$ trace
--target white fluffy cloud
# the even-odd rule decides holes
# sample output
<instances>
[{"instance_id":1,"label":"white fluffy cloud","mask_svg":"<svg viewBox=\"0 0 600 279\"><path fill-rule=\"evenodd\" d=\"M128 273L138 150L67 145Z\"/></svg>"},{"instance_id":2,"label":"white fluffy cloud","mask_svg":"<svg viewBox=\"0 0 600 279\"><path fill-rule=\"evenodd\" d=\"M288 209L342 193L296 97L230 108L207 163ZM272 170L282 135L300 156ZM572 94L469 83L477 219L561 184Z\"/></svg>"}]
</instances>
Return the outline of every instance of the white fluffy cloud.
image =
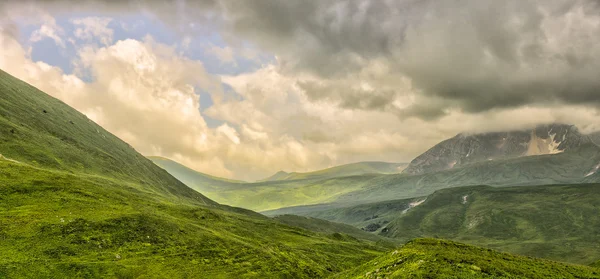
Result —
<instances>
[{"instance_id":1,"label":"white fluffy cloud","mask_svg":"<svg viewBox=\"0 0 600 279\"><path fill-rule=\"evenodd\" d=\"M38 42L42 40L47 38L51 39L59 46L63 48L66 46L62 37L64 35L64 31L61 27L57 25L55 19L47 15L43 15L43 24L36 30L32 34L30 38L30 42Z\"/></svg>"},{"instance_id":2,"label":"white fluffy cloud","mask_svg":"<svg viewBox=\"0 0 600 279\"><path fill-rule=\"evenodd\" d=\"M431 91L435 86L468 84L469 80L477 82L504 72L509 83L516 84L518 77L502 66L479 67L481 63L499 63L503 51L487 44L491 60L470 59L467 52L479 52L444 44L444 33L454 34L434 19L409 25L405 35L411 39L399 45L392 44L398 38L389 34L395 25L387 12L397 8L384 9L374 4L363 4L355 13L379 12L383 14L382 24L365 24L366 16L353 18L356 22L347 22L336 16L321 32L316 32L320 13L310 8L305 18L318 21L288 25L304 18L280 18L285 24L276 25L265 15L261 24L272 24L255 34L243 28L231 32L255 38L262 46L273 51L278 60L256 71L233 76L217 76L207 73L201 62L186 58L173 47L156 42L152 38L114 41L109 19L93 17L71 21L76 25L74 36L84 41L73 60L94 79L85 82L78 74L69 75L43 62L32 62L28 49L15 39L15 32L5 25L0 33L0 68L34 85L83 112L108 130L130 143L143 154L169 157L200 171L216 175L244 179L259 179L278 171L307 171L361 160L408 161L438 142L461 132L480 132L530 127L543 122L560 122L576 124L585 131L599 130L600 117L596 109L582 101L528 102L482 109L469 108L469 103L483 100L494 103L495 98L506 97L505 102L518 95L478 94L471 100L460 92ZM564 42L572 40L573 63L583 63L594 69L597 63L597 48L582 49L585 44L597 39L585 36L584 31L600 28L592 15L584 17L575 5L555 19L551 17L541 25L551 36L546 36L541 53L545 58L528 57L525 61L543 61L541 65L526 63L520 69L523 79L542 81L553 75L560 75L569 69ZM256 57L246 49L227 46L212 51L226 64L238 57ZM268 44L278 37L283 48L308 36L308 45L296 45L286 50ZM209 109L199 101L199 91L211 93L214 103ZM360 34L360 26L376 29L360 40L347 34ZM222 121L216 128L208 126L203 115ZM332 6L342 14L353 12L350 6ZM280 36L264 33L278 26L282 28ZM460 70L449 66L459 60L467 63ZM559 60L549 59L553 52L566 54ZM331 76L316 70L320 63L325 63L321 70L331 70ZM223 82L235 92L223 93ZM547 69L536 78L533 69ZM72 35L54 32L58 39ZM240 15L239 22L255 19ZM440 32L427 33L427 25ZM379 44L389 35L389 44ZM578 32L566 32L566 25ZM463 44L481 46L468 40ZM425 80L437 80L441 83L426 83ZM338 69L335 65L353 66ZM591 62L585 63L585 54ZM51 19L37 24L42 26ZM482 41L495 39L486 37Z\"/></svg>"},{"instance_id":3,"label":"white fluffy cloud","mask_svg":"<svg viewBox=\"0 0 600 279\"><path fill-rule=\"evenodd\" d=\"M108 25L112 20L111 18L103 17L87 17L85 18L79 18L71 20L71 23L75 25L76 29L74 33L75 37L87 41L92 41L97 40L105 46L107 46L112 43L113 39L113 30L108 27Z\"/></svg>"}]
</instances>

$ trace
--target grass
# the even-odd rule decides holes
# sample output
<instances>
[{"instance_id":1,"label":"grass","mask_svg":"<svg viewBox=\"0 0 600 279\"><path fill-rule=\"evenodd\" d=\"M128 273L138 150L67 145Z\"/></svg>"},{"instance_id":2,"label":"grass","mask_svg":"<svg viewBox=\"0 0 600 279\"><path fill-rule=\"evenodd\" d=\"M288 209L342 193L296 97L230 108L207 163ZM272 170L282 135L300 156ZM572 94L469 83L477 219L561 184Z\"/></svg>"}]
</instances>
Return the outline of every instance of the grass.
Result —
<instances>
[{"instance_id":1,"label":"grass","mask_svg":"<svg viewBox=\"0 0 600 279\"><path fill-rule=\"evenodd\" d=\"M319 233L283 224L248 210L220 205L183 184L129 146L65 104L0 71L0 197L0 278L219 278L307 278L324 277L370 259L389 249L372 241L360 240L342 233Z\"/></svg>"},{"instance_id":2,"label":"grass","mask_svg":"<svg viewBox=\"0 0 600 279\"><path fill-rule=\"evenodd\" d=\"M118 181L94 176L82 176L56 171L44 171L6 161L0 161L1 174L0 179L0 223L2 244L0 248L0 278L31 277L37 278L66 277L125 277L176 278L209 276L213 278L305 278L321 277L347 268L376 256L387 248L346 236L336 237L332 234L322 234L281 224L258 214L248 212L240 213L228 208L206 207L183 203L174 203L135 189Z\"/></svg>"},{"instance_id":3,"label":"grass","mask_svg":"<svg viewBox=\"0 0 600 279\"><path fill-rule=\"evenodd\" d=\"M378 224L382 226L377 232L381 235L406 241L420 237L439 237L483 246L507 252L582 264L588 264L600 258L600 184L581 184L579 185L559 185L502 187L476 186L445 189L425 197L403 200L396 200L339 208L332 208L319 211L298 212L298 214L344 223L363 228L371 224ZM422 204L409 209L409 203L425 200Z\"/></svg>"},{"instance_id":4,"label":"grass","mask_svg":"<svg viewBox=\"0 0 600 279\"><path fill-rule=\"evenodd\" d=\"M106 176L143 185L145 190L174 198L185 198L197 200L204 204L215 204L211 200L187 187L137 152L129 145L108 132L82 114L56 99L17 79L0 70L0 155L36 167L50 168L75 173Z\"/></svg>"},{"instance_id":5,"label":"grass","mask_svg":"<svg viewBox=\"0 0 600 279\"><path fill-rule=\"evenodd\" d=\"M395 239L387 238L363 231L350 225L340 223L330 222L325 220L302 216L292 215L282 215L272 218L276 221L286 225L308 229L308 230L318 232L329 234L333 234L338 233L338 238L340 232L350 237L357 239L372 241L393 249L399 242Z\"/></svg>"},{"instance_id":6,"label":"grass","mask_svg":"<svg viewBox=\"0 0 600 279\"><path fill-rule=\"evenodd\" d=\"M338 274L332 278L470 278L541 278L600 278L600 270L589 267L561 263L502 253L491 250L445 240L433 239L417 239L409 242L401 248L348 271Z\"/></svg>"}]
</instances>

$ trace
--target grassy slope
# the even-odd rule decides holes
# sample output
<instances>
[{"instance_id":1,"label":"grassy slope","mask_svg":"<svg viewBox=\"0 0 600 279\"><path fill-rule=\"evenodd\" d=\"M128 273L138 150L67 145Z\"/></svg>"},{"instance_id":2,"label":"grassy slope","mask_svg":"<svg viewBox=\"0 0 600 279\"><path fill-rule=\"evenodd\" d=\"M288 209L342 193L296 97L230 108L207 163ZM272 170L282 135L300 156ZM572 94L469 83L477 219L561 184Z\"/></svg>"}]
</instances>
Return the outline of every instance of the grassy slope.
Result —
<instances>
[{"instance_id":1,"label":"grassy slope","mask_svg":"<svg viewBox=\"0 0 600 279\"><path fill-rule=\"evenodd\" d=\"M138 185L126 185L121 181L103 177L79 175L56 171L35 169L16 163L1 161L0 190L0 277L26 277L45 278L59 275L67 277L122 277L179 278L205 276L209 278L267 278L272 277L309 278L320 277L352 266L378 255L384 248L345 236L314 233L307 230L286 226L257 214L241 214L227 208L198 206L194 204L175 203L137 190Z\"/></svg>"},{"instance_id":2,"label":"grassy slope","mask_svg":"<svg viewBox=\"0 0 600 279\"><path fill-rule=\"evenodd\" d=\"M296 208L293 212L298 215L305 216L347 224L360 228L364 228L371 224L378 224L383 226L401 215L404 210L406 210L411 202L417 202L424 199L423 197L409 199L395 200L356 205L345 207L336 207L311 210L311 208Z\"/></svg>"},{"instance_id":3,"label":"grassy slope","mask_svg":"<svg viewBox=\"0 0 600 279\"><path fill-rule=\"evenodd\" d=\"M399 173L409 164L405 163L370 162L357 162L333 167L317 171L303 173L295 172L289 173L281 171L268 178L267 178L262 181L296 180L305 179L327 179L339 177L352 176L367 174L392 174Z\"/></svg>"},{"instance_id":4,"label":"grassy slope","mask_svg":"<svg viewBox=\"0 0 600 279\"><path fill-rule=\"evenodd\" d=\"M425 202L411 209L405 214L398 213L382 231L382 235L408 240L417 237L441 237L502 250L502 251L577 263L588 264L600 257L600 184L588 184L586 185L561 185L499 188L487 187L465 187L441 190L429 196ZM465 196L467 201L463 203Z\"/></svg>"},{"instance_id":5,"label":"grassy slope","mask_svg":"<svg viewBox=\"0 0 600 279\"><path fill-rule=\"evenodd\" d=\"M330 222L325 220L302 216L292 215L281 215L273 218L275 220L283 224L291 226L304 228L309 230L328 234L343 233L354 238L376 242L380 242L385 245L385 242L390 243L390 247L394 247L394 243L401 243L393 239L387 238L366 232L350 225L340 223Z\"/></svg>"},{"instance_id":6,"label":"grassy slope","mask_svg":"<svg viewBox=\"0 0 600 279\"><path fill-rule=\"evenodd\" d=\"M417 239L408 243L400 249L384 255L353 269L332 277L333 278L430 278L538 278L600 278L600 270L589 267L559 263L550 261L519 256L515 256L477 247L444 240L430 239Z\"/></svg>"},{"instance_id":7,"label":"grassy slope","mask_svg":"<svg viewBox=\"0 0 600 279\"><path fill-rule=\"evenodd\" d=\"M138 153L126 143L109 133L80 113L54 98L15 78L0 70L0 153L5 157L39 167L45 167L76 173L109 176L143 185L144 190L176 198L186 197L208 204L215 204L197 192L193 191Z\"/></svg>"},{"instance_id":8,"label":"grassy slope","mask_svg":"<svg viewBox=\"0 0 600 279\"><path fill-rule=\"evenodd\" d=\"M377 223L382 227L377 231L385 236L407 240L417 237L442 237L493 248L508 252L585 264L589 263L600 258L600 184L584 184L579 185L522 186L497 188L481 186L461 187L441 190L427 197L402 200L396 200L339 208L327 208L320 210L308 210L296 209L297 214L348 224L361 228ZM408 210L410 203L426 199L423 203Z\"/></svg>"},{"instance_id":9,"label":"grassy slope","mask_svg":"<svg viewBox=\"0 0 600 279\"><path fill-rule=\"evenodd\" d=\"M379 255L386 248L339 234L330 235L287 226L250 211L218 205L180 182L139 154L126 144L63 103L0 71L0 166L0 278L103 277L189 278L194 277L217 278L314 278L337 272Z\"/></svg>"}]
</instances>

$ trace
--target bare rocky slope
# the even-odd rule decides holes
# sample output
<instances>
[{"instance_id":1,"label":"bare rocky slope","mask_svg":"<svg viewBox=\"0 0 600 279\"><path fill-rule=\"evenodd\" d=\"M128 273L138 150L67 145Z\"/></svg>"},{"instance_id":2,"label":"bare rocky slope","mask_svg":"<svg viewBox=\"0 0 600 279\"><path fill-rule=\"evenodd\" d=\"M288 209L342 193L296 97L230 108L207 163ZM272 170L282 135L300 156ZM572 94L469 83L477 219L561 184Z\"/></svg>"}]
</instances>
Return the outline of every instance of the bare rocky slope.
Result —
<instances>
[{"instance_id":1,"label":"bare rocky slope","mask_svg":"<svg viewBox=\"0 0 600 279\"><path fill-rule=\"evenodd\" d=\"M563 124L541 125L529 130L485 133L479 134L460 134L436 145L413 160L403 173L408 174L421 174L450 169L468 164L490 160L514 158L535 155L557 154L575 148L592 141L590 137L581 133L575 126Z\"/></svg>"}]
</instances>

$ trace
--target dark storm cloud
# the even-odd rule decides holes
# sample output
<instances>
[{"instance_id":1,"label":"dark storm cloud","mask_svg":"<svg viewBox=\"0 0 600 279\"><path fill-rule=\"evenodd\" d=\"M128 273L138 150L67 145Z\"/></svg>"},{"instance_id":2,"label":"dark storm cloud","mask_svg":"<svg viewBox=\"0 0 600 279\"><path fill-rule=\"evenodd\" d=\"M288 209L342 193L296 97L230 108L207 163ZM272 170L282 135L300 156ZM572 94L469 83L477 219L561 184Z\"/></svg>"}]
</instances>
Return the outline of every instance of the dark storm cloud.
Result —
<instances>
[{"instance_id":1,"label":"dark storm cloud","mask_svg":"<svg viewBox=\"0 0 600 279\"><path fill-rule=\"evenodd\" d=\"M209 22L224 31L224 36L232 40L248 40L277 55L282 67L287 73L310 72L324 79L348 77L362 70L373 60L384 61L388 70L385 74L406 76L426 103L415 103L398 113L404 116L416 115L425 118L435 118L452 108L475 113L489 110L518 107L526 105L569 104L583 104L596 106L600 105L600 79L596 77L600 71L600 15L597 2L590 0L509 0L505 1L479 0L438 1L430 0L377 1L357 0L340 1L218 0L165 2L156 0L122 1L30 1L26 3L43 4L50 9L73 9L84 7L120 11L144 10L153 13L178 28L187 28L187 23L195 21ZM343 107L366 109L387 109L398 95L385 84L371 84L376 89L369 92L360 92L352 89L326 88L317 84L301 84L308 97L315 101L331 100Z\"/></svg>"},{"instance_id":2,"label":"dark storm cloud","mask_svg":"<svg viewBox=\"0 0 600 279\"><path fill-rule=\"evenodd\" d=\"M341 108L372 110L378 110L390 105L396 98L397 92L390 90L367 90L360 88L351 88L338 85L328 85L310 81L304 81L297 84L305 93L309 100L315 102L324 101L337 103Z\"/></svg>"}]
</instances>

